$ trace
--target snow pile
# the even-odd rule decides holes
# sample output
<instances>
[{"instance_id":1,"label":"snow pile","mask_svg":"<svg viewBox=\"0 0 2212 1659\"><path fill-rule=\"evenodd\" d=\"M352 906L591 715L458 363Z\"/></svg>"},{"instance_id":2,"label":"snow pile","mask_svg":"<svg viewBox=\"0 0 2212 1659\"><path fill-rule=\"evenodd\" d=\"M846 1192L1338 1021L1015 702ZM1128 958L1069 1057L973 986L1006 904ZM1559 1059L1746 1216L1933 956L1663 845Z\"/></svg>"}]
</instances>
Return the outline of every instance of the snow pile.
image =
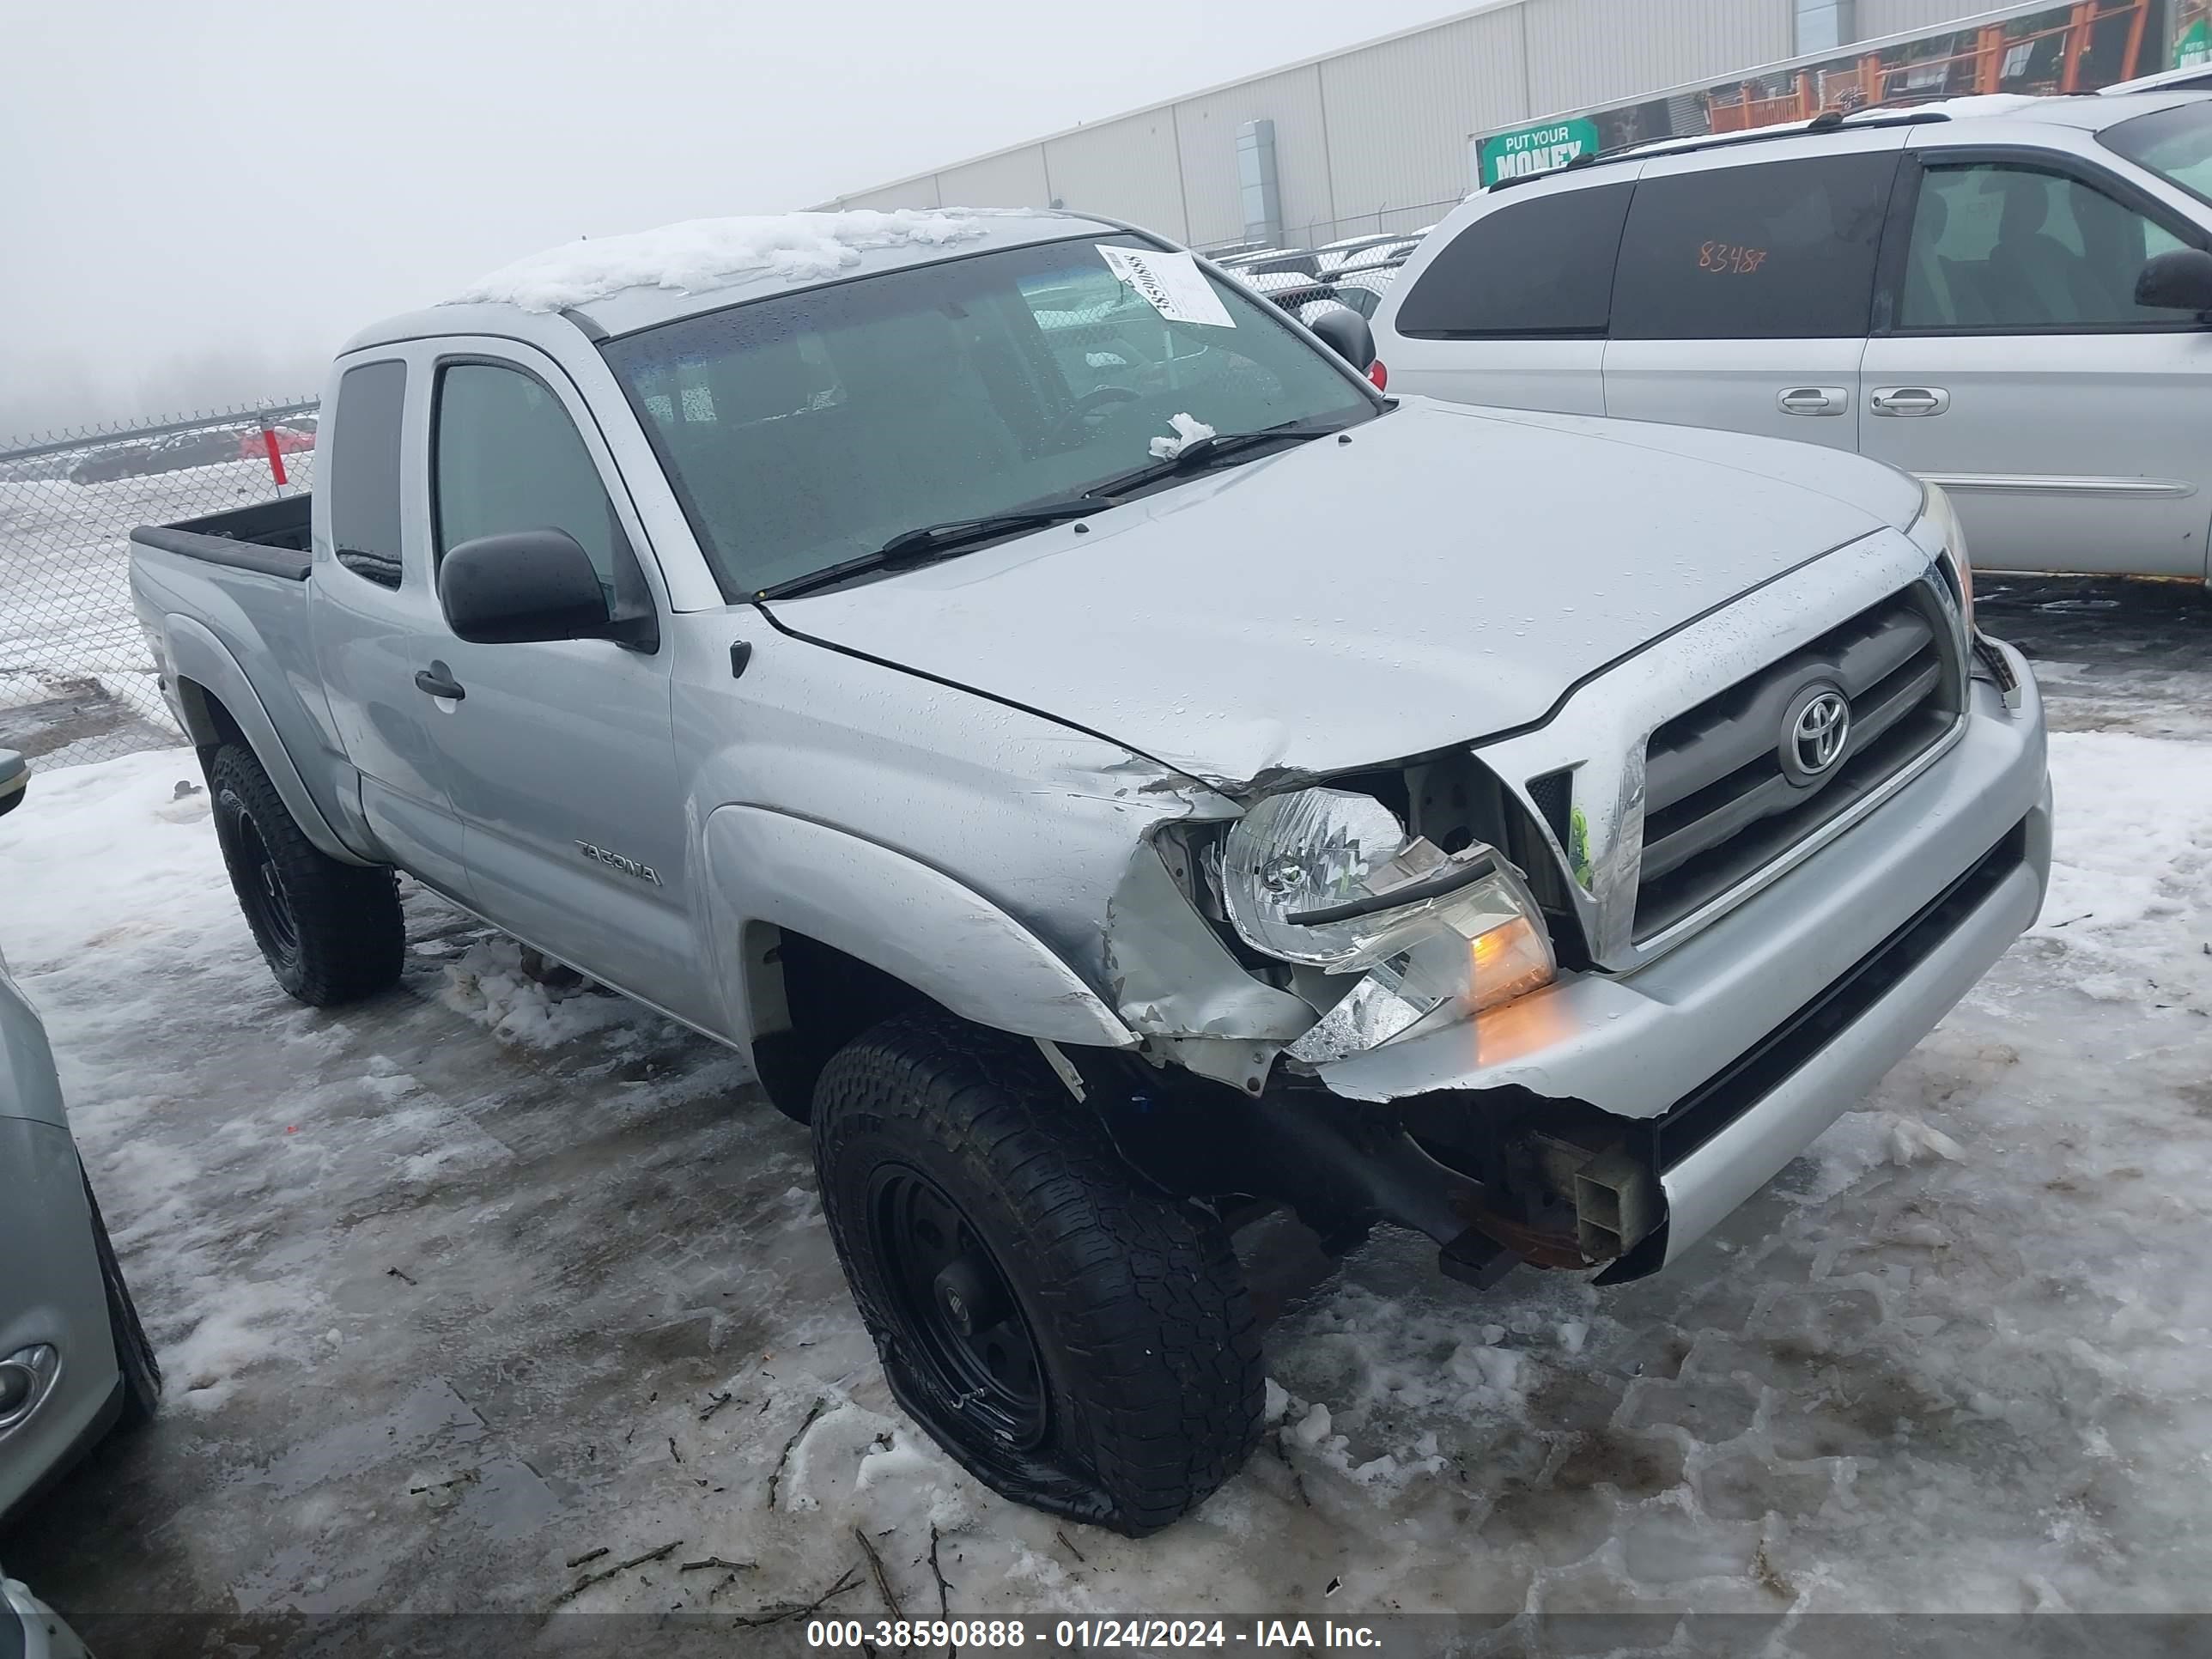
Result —
<instances>
[{"instance_id":1,"label":"snow pile","mask_svg":"<svg viewBox=\"0 0 2212 1659\"><path fill-rule=\"evenodd\" d=\"M1170 416L1170 424L1174 429L1174 435L1156 436L1150 441L1149 452L1154 459L1171 460L1195 442L1217 436L1215 428L1184 412Z\"/></svg>"},{"instance_id":2,"label":"snow pile","mask_svg":"<svg viewBox=\"0 0 2212 1659\"><path fill-rule=\"evenodd\" d=\"M635 1021L639 1012L635 1004L584 985L562 986L542 982L524 969L522 946L503 936L495 936L473 944L457 959L445 964L447 983L441 997L447 1006L483 1025L503 1041L534 1048L548 1048Z\"/></svg>"},{"instance_id":3,"label":"snow pile","mask_svg":"<svg viewBox=\"0 0 2212 1659\"><path fill-rule=\"evenodd\" d=\"M644 286L698 293L763 273L793 281L824 279L857 264L866 251L915 245L939 246L982 234L978 213L913 210L856 210L700 219L608 238L580 240L523 258L478 280L452 302L507 302L529 311L545 312L586 303L626 289Z\"/></svg>"},{"instance_id":4,"label":"snow pile","mask_svg":"<svg viewBox=\"0 0 2212 1659\"><path fill-rule=\"evenodd\" d=\"M2057 792L2057 833L2051 890L2033 938L2043 951L2075 958L2080 988L2100 1001L2190 1007L2212 1014L2212 920L2206 919L2204 894L2212 872L2212 768L2176 763L2176 756L2195 753L2194 746L2125 732L2059 731L2050 740Z\"/></svg>"}]
</instances>

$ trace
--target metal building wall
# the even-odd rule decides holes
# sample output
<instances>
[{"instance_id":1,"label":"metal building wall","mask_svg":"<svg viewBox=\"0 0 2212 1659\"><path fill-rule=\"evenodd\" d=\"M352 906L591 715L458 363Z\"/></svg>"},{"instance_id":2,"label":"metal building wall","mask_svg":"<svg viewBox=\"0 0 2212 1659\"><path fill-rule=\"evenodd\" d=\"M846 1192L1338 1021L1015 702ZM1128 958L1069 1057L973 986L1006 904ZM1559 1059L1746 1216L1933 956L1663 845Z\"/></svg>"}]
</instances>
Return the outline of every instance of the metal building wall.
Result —
<instances>
[{"instance_id":1,"label":"metal building wall","mask_svg":"<svg viewBox=\"0 0 2212 1659\"><path fill-rule=\"evenodd\" d=\"M1544 113L1528 107L1522 7L1458 19L1431 30L1339 55L1319 65L1323 103L1329 127L1331 191L1338 217L1374 212L1381 229L1407 228L1419 220L1391 212L1458 198L1468 187L1466 135ZM1364 227L1340 226L1340 234Z\"/></svg>"},{"instance_id":2,"label":"metal building wall","mask_svg":"<svg viewBox=\"0 0 2212 1659\"><path fill-rule=\"evenodd\" d=\"M908 181L838 198L837 206L854 209L894 210L902 208L937 208L942 205L936 174L927 174Z\"/></svg>"},{"instance_id":3,"label":"metal building wall","mask_svg":"<svg viewBox=\"0 0 2212 1659\"><path fill-rule=\"evenodd\" d=\"M1493 0L1480 10L1417 31L838 199L852 206L1064 205L1128 219L1201 246L1239 239L1243 228L1236 161L1237 127L1253 118L1273 121L1285 237L1322 239L1369 228L1402 228L1416 222L1401 211L1455 199L1470 187L1466 145L1470 134L1782 61L1796 55L1796 0ZM1856 0L1854 33L1858 40L1932 26L1984 9L1995 0Z\"/></svg>"},{"instance_id":4,"label":"metal building wall","mask_svg":"<svg viewBox=\"0 0 2212 1659\"><path fill-rule=\"evenodd\" d=\"M1528 92L1531 115L1584 106L1789 58L1794 53L1793 0L1692 0L1673 4L1651 4L1649 0L1531 0L1520 9L1525 17Z\"/></svg>"},{"instance_id":5,"label":"metal building wall","mask_svg":"<svg viewBox=\"0 0 2212 1659\"><path fill-rule=\"evenodd\" d=\"M1317 68L1310 66L1260 77L1176 103L1173 112L1182 163L1182 181L1190 240L1200 244L1237 240L1244 233L1236 152L1237 127L1249 119L1272 118L1281 193L1282 222L1287 236L1299 227L1331 221L1337 216L1329 188L1328 143ZM1072 196L1066 199L1072 209L1085 205Z\"/></svg>"},{"instance_id":6,"label":"metal building wall","mask_svg":"<svg viewBox=\"0 0 2212 1659\"><path fill-rule=\"evenodd\" d=\"M991 207L1046 207L1050 202L1042 146L1036 144L939 170L935 177L941 204L949 206Z\"/></svg>"},{"instance_id":7,"label":"metal building wall","mask_svg":"<svg viewBox=\"0 0 2212 1659\"><path fill-rule=\"evenodd\" d=\"M1179 240L1188 240L1175 116L1171 109L1163 108L1115 120L1097 123L1046 141L1043 164L1053 198L1071 209L1123 219Z\"/></svg>"}]
</instances>

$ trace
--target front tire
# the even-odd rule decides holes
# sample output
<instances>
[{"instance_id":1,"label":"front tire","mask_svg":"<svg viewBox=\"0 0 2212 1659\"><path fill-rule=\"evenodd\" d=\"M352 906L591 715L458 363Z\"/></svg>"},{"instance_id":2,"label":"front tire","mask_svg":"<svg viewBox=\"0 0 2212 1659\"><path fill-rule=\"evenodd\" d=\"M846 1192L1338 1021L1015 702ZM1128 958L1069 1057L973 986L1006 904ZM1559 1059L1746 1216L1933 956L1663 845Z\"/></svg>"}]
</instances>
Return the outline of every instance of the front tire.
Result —
<instances>
[{"instance_id":1,"label":"front tire","mask_svg":"<svg viewBox=\"0 0 2212 1659\"><path fill-rule=\"evenodd\" d=\"M319 850L301 831L256 756L240 743L226 743L216 749L208 768L216 830L234 891L252 934L281 988L301 1003L322 1008L359 1000L397 983L404 961L404 924L393 874L389 869L343 864Z\"/></svg>"},{"instance_id":2,"label":"front tire","mask_svg":"<svg viewBox=\"0 0 2212 1659\"><path fill-rule=\"evenodd\" d=\"M1008 1498L1137 1537L1161 1529L1192 1510L1242 1465L1261 1432L1263 1382L1258 1330L1226 1233L1208 1212L1144 1187L1117 1154L1100 1122L1059 1085L1028 1044L932 1012L902 1014L863 1034L830 1060L816 1086L812 1124L823 1203L841 1260L898 1402L969 1472Z\"/></svg>"},{"instance_id":3,"label":"front tire","mask_svg":"<svg viewBox=\"0 0 2212 1659\"><path fill-rule=\"evenodd\" d=\"M112 1431L124 1432L142 1426L155 1415L162 1384L158 1359L146 1333L122 1272L96 1199L87 1177L84 1189L91 1215L94 1244L123 1388L123 1402Z\"/></svg>"}]
</instances>

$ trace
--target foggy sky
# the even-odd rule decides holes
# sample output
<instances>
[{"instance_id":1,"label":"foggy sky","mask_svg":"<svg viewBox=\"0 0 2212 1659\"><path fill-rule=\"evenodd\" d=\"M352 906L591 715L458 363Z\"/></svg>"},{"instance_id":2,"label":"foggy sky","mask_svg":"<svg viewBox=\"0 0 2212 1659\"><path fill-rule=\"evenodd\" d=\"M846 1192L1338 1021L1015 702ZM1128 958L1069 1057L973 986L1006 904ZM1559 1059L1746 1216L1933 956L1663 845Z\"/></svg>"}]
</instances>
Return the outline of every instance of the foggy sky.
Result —
<instances>
[{"instance_id":1,"label":"foggy sky","mask_svg":"<svg viewBox=\"0 0 2212 1659\"><path fill-rule=\"evenodd\" d=\"M690 217L792 209L1462 9L1471 0L1188 0L1182 3L727 0L358 0L351 5L235 0L0 0L8 72L0 116L0 436L319 388L324 362L349 333L382 315L440 300L482 273L541 246Z\"/></svg>"}]
</instances>

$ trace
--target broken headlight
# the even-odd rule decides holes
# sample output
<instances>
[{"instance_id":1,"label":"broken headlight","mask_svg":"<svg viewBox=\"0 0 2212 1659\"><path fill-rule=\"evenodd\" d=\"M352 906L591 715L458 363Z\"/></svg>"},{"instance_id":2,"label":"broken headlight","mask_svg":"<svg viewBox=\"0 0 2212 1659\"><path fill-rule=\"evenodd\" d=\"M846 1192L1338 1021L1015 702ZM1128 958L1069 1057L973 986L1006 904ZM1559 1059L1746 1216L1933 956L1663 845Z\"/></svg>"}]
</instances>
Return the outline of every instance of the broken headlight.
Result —
<instances>
[{"instance_id":1,"label":"broken headlight","mask_svg":"<svg viewBox=\"0 0 2212 1659\"><path fill-rule=\"evenodd\" d=\"M1479 843L1449 855L1425 838L1411 838L1395 812L1369 796L1316 787L1268 798L1254 805L1230 830L1221 851L1220 874L1224 909L1239 937L1260 952L1335 974L1369 973L1340 1006L1339 1014L1376 1013L1396 1030L1378 1034L1370 1021L1365 1047L1384 1040L1450 1001L1467 1012L1498 1005L1550 981L1557 967L1539 910L1519 873L1495 848Z\"/></svg>"}]
</instances>

